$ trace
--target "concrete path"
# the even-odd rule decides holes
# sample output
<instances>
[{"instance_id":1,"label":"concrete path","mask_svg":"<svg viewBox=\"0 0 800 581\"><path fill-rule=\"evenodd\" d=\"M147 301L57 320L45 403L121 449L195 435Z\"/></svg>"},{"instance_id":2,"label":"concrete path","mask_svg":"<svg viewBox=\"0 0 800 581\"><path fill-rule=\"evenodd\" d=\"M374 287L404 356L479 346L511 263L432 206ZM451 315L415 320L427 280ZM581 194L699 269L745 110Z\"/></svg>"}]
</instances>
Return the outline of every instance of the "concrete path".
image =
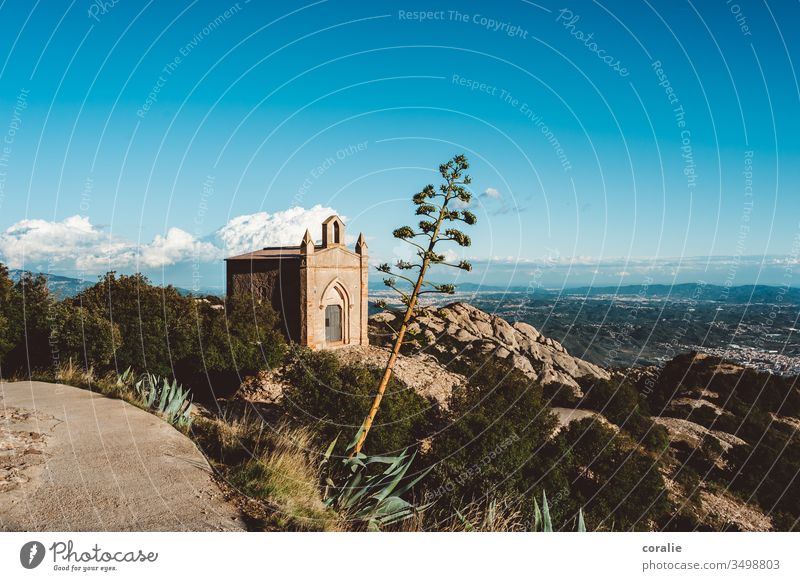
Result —
<instances>
[{"instance_id":1,"label":"concrete path","mask_svg":"<svg viewBox=\"0 0 800 581\"><path fill-rule=\"evenodd\" d=\"M0 530L53 531L200 531L245 530L238 511L226 501L211 477L211 468L191 440L157 417L124 402L72 387L40 382L0 383Z\"/></svg>"}]
</instances>

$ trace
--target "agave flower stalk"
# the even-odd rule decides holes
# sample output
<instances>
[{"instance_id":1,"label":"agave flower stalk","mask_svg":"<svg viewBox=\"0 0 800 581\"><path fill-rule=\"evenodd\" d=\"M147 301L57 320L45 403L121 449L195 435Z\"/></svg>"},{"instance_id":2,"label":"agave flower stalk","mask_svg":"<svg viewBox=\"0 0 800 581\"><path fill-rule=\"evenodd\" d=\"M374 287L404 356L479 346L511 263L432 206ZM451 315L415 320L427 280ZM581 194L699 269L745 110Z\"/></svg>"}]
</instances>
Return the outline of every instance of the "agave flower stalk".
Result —
<instances>
[{"instance_id":1,"label":"agave flower stalk","mask_svg":"<svg viewBox=\"0 0 800 581\"><path fill-rule=\"evenodd\" d=\"M466 187L471 183L470 177L463 173L470 167L465 155L457 155L452 159L438 168L443 181L438 190L429 185L413 196L417 216L421 216L417 230L407 225L393 231L394 237L414 247L419 259L416 263L400 260L396 262L394 269L388 264L379 265L378 270L387 275L383 283L399 294L402 303L406 305L405 313L396 335L394 345L386 365L372 405L365 420L353 451L353 456L360 453L378 411L411 321L416 314L419 297L424 294L433 293L453 294L456 288L451 284L435 284L425 281L429 268L435 265L443 265L469 271L473 268L468 261L463 260L456 264L447 263L445 256L437 251L437 245L446 242L454 242L462 247L469 247L471 243L470 237L447 223L462 222L467 225L474 225L477 217L466 209L454 209L452 205L456 200L466 207L471 201L471 194ZM413 289L408 293L399 286L398 278ZM386 308L385 302L379 302L378 306ZM411 274L416 269L416 278Z\"/></svg>"}]
</instances>

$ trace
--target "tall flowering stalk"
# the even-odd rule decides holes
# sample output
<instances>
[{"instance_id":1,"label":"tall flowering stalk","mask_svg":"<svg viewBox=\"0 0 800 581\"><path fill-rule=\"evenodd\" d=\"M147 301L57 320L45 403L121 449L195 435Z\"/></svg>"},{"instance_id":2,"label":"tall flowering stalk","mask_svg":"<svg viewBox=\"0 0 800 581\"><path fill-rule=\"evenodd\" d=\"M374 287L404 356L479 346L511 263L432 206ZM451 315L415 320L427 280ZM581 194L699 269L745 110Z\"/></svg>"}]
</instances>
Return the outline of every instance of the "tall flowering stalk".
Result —
<instances>
[{"instance_id":1,"label":"tall flowering stalk","mask_svg":"<svg viewBox=\"0 0 800 581\"><path fill-rule=\"evenodd\" d=\"M472 181L464 172L470 167L465 155L457 155L452 159L438 168L443 181L438 190L431 184L413 196L413 202L416 207L416 215L421 217L416 229L409 226L403 226L393 231L393 236L414 247L418 258L416 262L398 260L393 267L388 264L381 264L377 270L387 275L383 283L399 294L402 302L407 308L397 333L392 351L388 360L373 403L360 431L352 455L360 453L377 413L407 332L409 324L417 313L418 300L421 295L434 293L453 294L456 288L451 284L436 284L425 281L430 266L442 265L469 271L473 268L466 259L454 264L446 262L445 256L437 251L440 243L454 242L462 247L469 247L471 243L470 237L452 225L458 222L473 226L476 222L475 214L465 209L453 209L450 204L458 200L464 208L471 202L471 194L466 188ZM409 292L402 289L398 280L402 281L413 289ZM381 301L377 304L386 309L386 303Z\"/></svg>"}]
</instances>

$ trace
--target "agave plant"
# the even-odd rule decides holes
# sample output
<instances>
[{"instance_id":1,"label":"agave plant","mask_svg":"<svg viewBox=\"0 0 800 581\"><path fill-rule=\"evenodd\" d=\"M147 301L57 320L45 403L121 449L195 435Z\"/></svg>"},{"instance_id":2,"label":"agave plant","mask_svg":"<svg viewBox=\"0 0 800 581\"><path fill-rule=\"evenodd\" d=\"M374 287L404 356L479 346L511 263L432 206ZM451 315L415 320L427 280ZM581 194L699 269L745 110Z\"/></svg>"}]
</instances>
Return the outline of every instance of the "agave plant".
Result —
<instances>
[{"instance_id":1,"label":"agave plant","mask_svg":"<svg viewBox=\"0 0 800 581\"><path fill-rule=\"evenodd\" d=\"M383 527L409 519L424 510L427 506L416 506L402 497L408 492L429 473L430 468L410 480L406 476L416 456L416 451L409 453L408 448L397 456L366 456L362 452L343 459L343 467L346 479L343 485L337 487L330 476L326 478L324 496L326 505L340 512L348 519L365 524L368 531L380 531ZM324 454L322 465L328 464L337 440L335 439ZM355 446L359 433L348 448L349 451Z\"/></svg>"},{"instance_id":2,"label":"agave plant","mask_svg":"<svg viewBox=\"0 0 800 581\"><path fill-rule=\"evenodd\" d=\"M177 427L189 427L192 421L191 412L192 408L190 392L178 384L177 379L171 382L167 379L146 372L139 381L134 384L133 388L141 402L146 408L157 412L165 418L167 422Z\"/></svg>"},{"instance_id":3,"label":"agave plant","mask_svg":"<svg viewBox=\"0 0 800 581\"><path fill-rule=\"evenodd\" d=\"M546 493L543 489L542 496L542 506L541 510L538 503L534 497L534 519L532 528L532 532L553 532L553 525ZM582 508L580 508L577 518L577 532L586 532L586 528Z\"/></svg>"},{"instance_id":4,"label":"agave plant","mask_svg":"<svg viewBox=\"0 0 800 581\"><path fill-rule=\"evenodd\" d=\"M133 375L132 367L129 366L123 373L117 375L116 385L119 387L126 387L130 385L133 379Z\"/></svg>"}]
</instances>

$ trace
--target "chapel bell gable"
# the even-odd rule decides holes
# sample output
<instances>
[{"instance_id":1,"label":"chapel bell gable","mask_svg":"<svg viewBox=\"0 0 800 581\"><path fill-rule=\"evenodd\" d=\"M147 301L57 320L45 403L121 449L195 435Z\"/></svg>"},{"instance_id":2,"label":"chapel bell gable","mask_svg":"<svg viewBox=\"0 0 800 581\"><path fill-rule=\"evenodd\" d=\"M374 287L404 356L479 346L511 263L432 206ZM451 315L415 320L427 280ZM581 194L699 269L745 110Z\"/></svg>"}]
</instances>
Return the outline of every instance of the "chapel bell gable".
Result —
<instances>
[{"instance_id":1,"label":"chapel bell gable","mask_svg":"<svg viewBox=\"0 0 800 581\"><path fill-rule=\"evenodd\" d=\"M322 247L326 248L334 246L342 246L345 242L345 226L343 221L336 215L332 215L323 222L322 227Z\"/></svg>"}]
</instances>

